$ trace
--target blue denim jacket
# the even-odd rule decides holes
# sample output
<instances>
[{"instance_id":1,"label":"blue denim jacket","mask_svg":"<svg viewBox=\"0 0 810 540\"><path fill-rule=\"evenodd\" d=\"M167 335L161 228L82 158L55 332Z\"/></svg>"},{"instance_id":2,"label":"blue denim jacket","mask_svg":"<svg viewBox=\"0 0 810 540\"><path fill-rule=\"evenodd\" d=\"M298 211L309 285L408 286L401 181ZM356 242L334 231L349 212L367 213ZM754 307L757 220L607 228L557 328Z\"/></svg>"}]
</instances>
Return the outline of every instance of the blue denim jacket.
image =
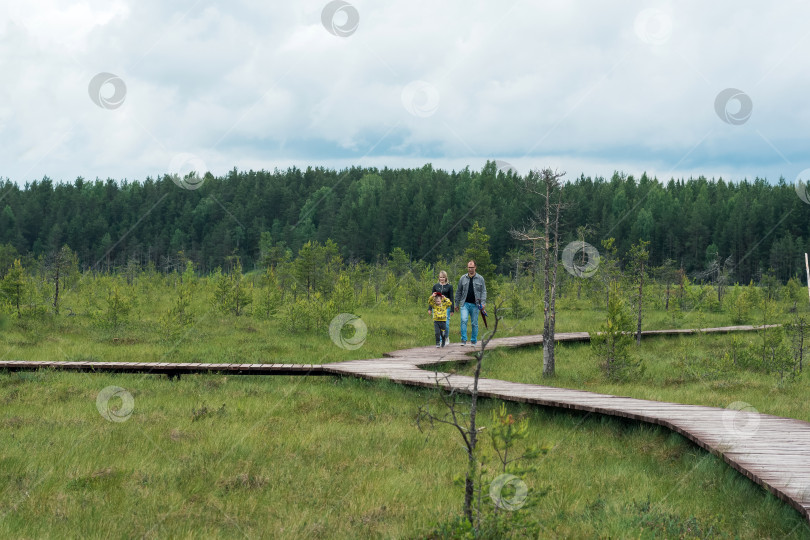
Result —
<instances>
[{"instance_id":1,"label":"blue denim jacket","mask_svg":"<svg viewBox=\"0 0 810 540\"><path fill-rule=\"evenodd\" d=\"M475 296L477 304L485 304L487 295L486 291L485 280L481 275L476 273L472 279L474 296ZM462 306L464 303L467 296L467 292L470 281L468 274L464 274L460 279L456 289L455 302L456 306Z\"/></svg>"}]
</instances>

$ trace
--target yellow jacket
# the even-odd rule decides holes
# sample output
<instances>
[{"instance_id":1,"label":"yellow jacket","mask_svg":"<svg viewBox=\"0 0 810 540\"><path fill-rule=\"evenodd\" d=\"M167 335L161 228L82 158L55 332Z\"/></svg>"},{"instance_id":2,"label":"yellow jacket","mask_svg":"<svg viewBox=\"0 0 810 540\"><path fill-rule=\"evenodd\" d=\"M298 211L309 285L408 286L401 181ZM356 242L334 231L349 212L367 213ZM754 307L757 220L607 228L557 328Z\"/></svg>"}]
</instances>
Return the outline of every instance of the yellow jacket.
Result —
<instances>
[{"instance_id":1,"label":"yellow jacket","mask_svg":"<svg viewBox=\"0 0 810 540\"><path fill-rule=\"evenodd\" d=\"M435 302L435 298L432 294L428 301L429 310L432 312L434 322L435 321L446 321L447 317L447 309L452 306L452 301L448 297L444 296L440 297L442 301L440 309Z\"/></svg>"}]
</instances>

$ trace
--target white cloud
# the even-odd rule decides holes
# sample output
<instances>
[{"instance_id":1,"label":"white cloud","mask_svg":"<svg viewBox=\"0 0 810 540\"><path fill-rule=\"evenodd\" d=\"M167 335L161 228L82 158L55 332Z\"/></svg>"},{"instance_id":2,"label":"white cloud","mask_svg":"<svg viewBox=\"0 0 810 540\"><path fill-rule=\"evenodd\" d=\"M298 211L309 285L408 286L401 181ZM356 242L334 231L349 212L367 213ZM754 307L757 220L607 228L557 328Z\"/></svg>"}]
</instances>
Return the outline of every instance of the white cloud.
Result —
<instances>
[{"instance_id":1,"label":"white cloud","mask_svg":"<svg viewBox=\"0 0 810 540\"><path fill-rule=\"evenodd\" d=\"M130 11L124 0L112 0L73 2L62 0L38 0L34 2L12 1L8 2L8 14L10 21L22 28L42 49L65 50L72 51L85 49L88 36L95 28L105 26L115 19L125 19Z\"/></svg>"},{"instance_id":2,"label":"white cloud","mask_svg":"<svg viewBox=\"0 0 810 540\"><path fill-rule=\"evenodd\" d=\"M394 166L429 163L452 168L479 167L488 157L537 166L556 163L570 173L610 175L616 168L638 175L644 170L679 176L694 174L777 178L805 168L809 111L804 92L810 80L804 26L810 7L795 2L766 10L751 2L594 4L563 2L354 2L360 17L358 31L347 37L334 36L320 24L324 1L270 5L242 2L226 6L187 1L168 3L115 0L106 2L41 0L33 3L11 2L0 28L0 65L5 75L0 90L0 175L22 183L45 175L69 181L76 177L140 178L166 169L173 156L183 152L199 155L217 175L233 168L268 167L286 163L338 166L355 162ZM713 110L716 95L730 86L749 94L754 108L750 120L739 127L723 123ZM111 72L125 80L127 93L122 107L112 110L101 109L89 99L87 84L99 72ZM436 89L438 100L430 114L413 116L402 103L403 87L424 80Z\"/></svg>"}]
</instances>

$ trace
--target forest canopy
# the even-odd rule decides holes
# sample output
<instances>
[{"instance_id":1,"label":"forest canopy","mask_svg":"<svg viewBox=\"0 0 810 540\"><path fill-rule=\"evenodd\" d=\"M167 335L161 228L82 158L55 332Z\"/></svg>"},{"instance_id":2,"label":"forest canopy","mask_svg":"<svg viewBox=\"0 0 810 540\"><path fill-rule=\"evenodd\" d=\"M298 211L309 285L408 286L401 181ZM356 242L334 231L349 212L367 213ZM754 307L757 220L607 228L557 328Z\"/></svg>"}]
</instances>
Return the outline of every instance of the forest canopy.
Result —
<instances>
[{"instance_id":1,"label":"forest canopy","mask_svg":"<svg viewBox=\"0 0 810 540\"><path fill-rule=\"evenodd\" d=\"M246 270L261 266L268 253L296 255L305 242L334 240L344 261L377 262L399 247L412 259L431 262L461 254L467 246L467 234L476 220L489 234L492 261L502 273L510 273L525 246L510 236L509 231L526 225L541 203L537 196L522 189L525 178L499 169L490 161L481 171L445 171L428 166L412 169L351 168L340 171L318 168L265 171L231 171L221 178L207 174L198 189L184 189L168 176L140 181L93 181L55 182L47 178L20 186L7 180L0 184L0 264L19 255L35 258L68 246L77 254L81 269L111 270L135 261L143 265L153 262L158 269L168 267L180 251L204 273L224 264L228 256L239 255ZM613 237L620 257L638 240L649 241L650 264L657 267L669 258L690 273L699 273L718 261L725 261L735 282L758 281L770 268L782 282L803 271L803 256L810 233L810 208L783 179L773 184L761 179L728 182L703 177L663 181L643 175L638 178L617 172L610 178L564 178L562 234L566 242L579 238L576 228L587 226L585 241L599 248L601 240Z\"/></svg>"}]
</instances>

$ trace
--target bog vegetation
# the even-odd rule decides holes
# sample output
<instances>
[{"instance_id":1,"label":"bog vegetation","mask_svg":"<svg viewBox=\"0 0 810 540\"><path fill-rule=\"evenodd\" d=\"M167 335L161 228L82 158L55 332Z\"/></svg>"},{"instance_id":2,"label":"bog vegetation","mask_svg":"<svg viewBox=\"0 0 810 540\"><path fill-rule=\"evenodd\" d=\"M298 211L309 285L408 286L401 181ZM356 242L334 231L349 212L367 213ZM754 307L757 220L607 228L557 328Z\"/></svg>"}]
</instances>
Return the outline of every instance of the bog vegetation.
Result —
<instances>
[{"instance_id":1,"label":"bog vegetation","mask_svg":"<svg viewBox=\"0 0 810 540\"><path fill-rule=\"evenodd\" d=\"M440 269L447 269L453 285L464 272L468 258L475 258L486 275L490 299L499 299L508 322L507 333L520 329L537 334L542 328L528 328L528 319L544 315L542 307L547 294L540 263L516 267L512 275L497 275L489 261L489 237L476 222L468 234L469 248L461 255L432 264L413 260L400 248L394 249L385 261L374 264L344 261L335 242L306 242L295 256L266 245L261 268L245 274L239 255L228 256L225 267L202 276L183 252L178 254L178 264L169 272L161 272L151 263L144 268L133 261L113 272L80 271L77 256L68 245L26 267L18 257L0 273L0 313L12 327L22 330L51 325L64 329L87 329L101 340L147 342L159 356L161 347L172 356L201 319L230 314L237 321L267 322L289 335L321 334L337 314L381 308L417 314ZM570 328L562 318L562 329L599 332L591 345L607 378L617 380L643 373L643 364L634 358L633 335L638 345L641 328L681 327L689 313L691 321L698 315L722 324L782 325L762 331L756 344L736 345L728 352L731 363L773 373L783 382L802 373L810 319L806 314L807 291L795 276L783 284L771 273L764 274L760 283L732 284L728 275L719 274L695 283L669 260L659 267L644 266L649 256L644 240L632 246L626 261L617 256L613 238L603 242L599 269L589 278L578 277L560 262L554 298L560 310L589 306L591 314L578 328ZM657 313L653 322L644 323L646 312Z\"/></svg>"},{"instance_id":2,"label":"bog vegetation","mask_svg":"<svg viewBox=\"0 0 810 540\"><path fill-rule=\"evenodd\" d=\"M440 269L447 271L454 288L472 258L486 279L490 306L499 305L500 336L586 330L593 334L591 345L558 345L550 351L489 352L480 375L671 401L722 406L743 400L762 412L810 420L805 409L808 294L795 272L805 227L786 218L765 243L716 228L720 202L740 210L755 193L781 194L789 187L697 181L664 185L649 179L577 180L560 193L564 220L577 219L582 205L613 204L598 211L604 228L636 236L610 236L598 243L598 262L583 249L564 263L554 260L569 236L575 246L600 237L594 228L527 230L524 237L509 235L496 219L531 222L516 205L505 204L514 178L487 166L480 174L403 171L403 184L391 183L391 171L348 170L346 183L323 188L330 175L319 171L248 174L205 180L213 193L182 193L195 199L173 208L190 220L169 239L155 240L144 230L92 249L84 220L94 212L79 212L73 225L48 232L22 216L43 204L136 197L144 205L163 183L53 185L45 182L12 192L17 210L4 211L0 255L0 354L4 359L166 362L319 363L378 357L390 350L431 344L432 327L422 308ZM728 537L795 536L810 534L798 514L737 475L716 458L661 430L483 402L480 407L486 430L474 452L464 457L450 431L419 433L413 423L421 405L441 398L435 393L353 381L187 377L172 383L150 376L88 376L46 372L33 374L0 374L0 398L5 408L0 431L0 477L8 487L0 497L0 536L63 536L80 522L83 535L186 536L202 518L221 536L275 530L279 536L366 536L497 537L526 535ZM214 218L220 207L233 220L240 211L222 189L235 187L261 210L249 187L269 189L288 177L310 179L285 197L293 211L270 225L252 217L248 228ZM382 211L397 201L443 200L444 189L497 182L500 190L485 189L490 217L472 211L468 226L455 228L465 191L457 194L438 225L409 206ZM118 431L87 410L101 387L113 384L133 389L140 410ZM641 338L640 330L731 325L763 325L756 334L665 339ZM360 348L344 348L329 332L330 322L345 312L360 316L369 330ZM690 215L687 228L648 226L650 216L681 200L680 215ZM524 505L511 509L485 487L507 473L521 481L501 486L500 495L514 501L521 483L529 487ZM70 449L67 465L54 468L53 445ZM428 189L438 177L448 183L430 199ZM369 495L348 499L333 490L361 490ZM476 477L464 514L459 501ZM775 195L772 210L795 204ZM132 455L115 456L115 445L133 449ZM310 496L301 498L298 476L306 483ZM170 510L162 511L154 497L170 501ZM735 258L740 246L751 246L749 254ZM627 205L637 203L642 211L627 214ZM113 496L120 491L134 494L132 500ZM457 336L457 318L451 321L451 336ZM61 404L54 412L42 398ZM552 322L544 306L556 306ZM613 218L624 210L630 223ZM128 514L129 503L145 510Z\"/></svg>"}]
</instances>

